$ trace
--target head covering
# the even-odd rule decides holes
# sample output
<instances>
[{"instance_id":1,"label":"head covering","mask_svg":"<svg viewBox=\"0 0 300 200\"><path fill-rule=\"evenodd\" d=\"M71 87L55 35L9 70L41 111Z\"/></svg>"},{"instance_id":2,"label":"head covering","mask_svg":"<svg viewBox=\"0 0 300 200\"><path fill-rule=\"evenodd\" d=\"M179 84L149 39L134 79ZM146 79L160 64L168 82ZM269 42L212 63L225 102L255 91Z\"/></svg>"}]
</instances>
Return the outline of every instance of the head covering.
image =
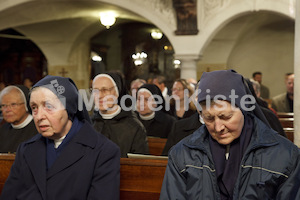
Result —
<instances>
[{"instance_id":1,"label":"head covering","mask_svg":"<svg viewBox=\"0 0 300 200\"><path fill-rule=\"evenodd\" d=\"M210 100L213 100L217 95L221 95L226 98L224 99L218 98L221 100L226 100L230 102L232 102L232 100L235 100L235 105L241 109L242 109L241 102L241 98L245 95L247 95L244 84L243 77L239 74L237 73L233 70L219 70L221 71L205 72L204 72L200 80L199 84L198 89L201 89L201 91L198 95L198 102L200 102L205 101L208 95L210 96ZM231 97L232 91L233 89L238 98L235 98L235 99Z\"/></svg>"},{"instance_id":2,"label":"head covering","mask_svg":"<svg viewBox=\"0 0 300 200\"><path fill-rule=\"evenodd\" d=\"M209 143L215 165L217 177L217 181L220 191L222 199L232 199L233 194L233 190L237 179L241 161L244 154L247 148L251 138L253 126L253 120L250 112L244 111L241 102L241 98L246 95L251 93L247 93L245 85L243 76L239 74L232 70L219 70L221 71L205 72L200 79L199 88L201 91L198 96L198 102L207 101L207 95L210 95L209 100L213 100L220 95L223 97L219 100L225 100L231 103L234 101L236 107L240 108L243 113L244 119L244 123L243 128L241 132L240 137L231 142L232 143L228 145L224 145L220 144L209 135ZM237 96L233 101L230 96L233 90ZM229 150L229 157L227 161L225 155Z\"/></svg>"},{"instance_id":3,"label":"head covering","mask_svg":"<svg viewBox=\"0 0 300 200\"><path fill-rule=\"evenodd\" d=\"M78 101L79 95L78 90L75 84L72 79L58 76L54 76L48 75L42 79L35 84L32 88L31 90L32 90L37 87L44 87L52 91L59 99L65 107L70 119L73 121L75 116L81 121L85 119L86 120L91 123L89 116L84 103L83 102L82 109L78 107Z\"/></svg>"},{"instance_id":4,"label":"head covering","mask_svg":"<svg viewBox=\"0 0 300 200\"><path fill-rule=\"evenodd\" d=\"M143 89L145 89L149 91L152 95L155 95L160 97L160 99L162 99L161 103L157 103L157 107L161 106L163 108L160 110L166 112L165 105L165 100L161 92L161 91L156 85L152 84L144 84L138 89L137 93L137 95L139 91Z\"/></svg>"},{"instance_id":5,"label":"head covering","mask_svg":"<svg viewBox=\"0 0 300 200\"><path fill-rule=\"evenodd\" d=\"M31 110L29 104L29 90L26 86L22 85L15 85L19 90L23 96L26 108L26 111L31 112Z\"/></svg>"},{"instance_id":6,"label":"head covering","mask_svg":"<svg viewBox=\"0 0 300 200\"><path fill-rule=\"evenodd\" d=\"M98 75L93 79L95 80L100 77L106 77L110 79L113 83L113 85L117 87L118 103L118 105L120 105L121 99L123 96L128 94L128 92L126 86L125 81L121 74L117 72L105 72L107 73L103 73Z\"/></svg>"}]
</instances>

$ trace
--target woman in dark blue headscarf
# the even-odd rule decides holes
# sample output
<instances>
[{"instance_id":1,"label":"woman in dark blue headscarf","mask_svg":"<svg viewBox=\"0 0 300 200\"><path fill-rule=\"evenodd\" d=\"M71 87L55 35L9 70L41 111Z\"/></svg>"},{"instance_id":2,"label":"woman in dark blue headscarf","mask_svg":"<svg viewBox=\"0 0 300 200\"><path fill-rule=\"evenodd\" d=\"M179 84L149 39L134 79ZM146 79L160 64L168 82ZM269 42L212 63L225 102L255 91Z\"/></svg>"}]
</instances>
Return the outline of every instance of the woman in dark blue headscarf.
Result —
<instances>
[{"instance_id":1,"label":"woman in dark blue headscarf","mask_svg":"<svg viewBox=\"0 0 300 200\"><path fill-rule=\"evenodd\" d=\"M172 127L175 121L174 117L168 114L165 108L165 101L160 89L156 85L152 84L144 84L138 89L137 94L137 107L138 117L145 127L147 131L147 135L155 137L167 138L172 129Z\"/></svg>"},{"instance_id":2,"label":"woman in dark blue headscarf","mask_svg":"<svg viewBox=\"0 0 300 200\"><path fill-rule=\"evenodd\" d=\"M100 195L102 199L119 199L119 183L120 151L118 147L104 136L95 131L90 122L90 120L84 105L78 105L78 91L72 79L48 75L33 86L30 95L30 105L35 124L37 129L40 134L21 144L18 149L15 161L1 195L1 199L97 199Z\"/></svg>"},{"instance_id":3,"label":"woman in dark blue headscarf","mask_svg":"<svg viewBox=\"0 0 300 200\"><path fill-rule=\"evenodd\" d=\"M168 163L161 191L160 199L219 199L223 200L252 199L300 199L300 155L298 147L285 138L281 137L264 122L264 118L252 95L248 93L243 77L231 69L204 73L200 79L198 101L201 106L200 114L205 124L191 135L182 140L170 150Z\"/></svg>"}]
</instances>

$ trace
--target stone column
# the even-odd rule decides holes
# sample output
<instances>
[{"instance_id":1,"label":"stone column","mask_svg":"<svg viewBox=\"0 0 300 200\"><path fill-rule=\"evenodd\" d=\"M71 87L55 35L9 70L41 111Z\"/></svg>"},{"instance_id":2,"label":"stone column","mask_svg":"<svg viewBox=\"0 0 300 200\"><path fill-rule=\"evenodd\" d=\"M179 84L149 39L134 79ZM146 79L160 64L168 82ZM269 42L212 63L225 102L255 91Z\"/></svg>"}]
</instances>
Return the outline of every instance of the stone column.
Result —
<instances>
[{"instance_id":1,"label":"stone column","mask_svg":"<svg viewBox=\"0 0 300 200\"><path fill-rule=\"evenodd\" d=\"M300 5L300 1L298 0L296 2L296 7L295 11L296 15L295 20L295 40L294 59L294 72L295 76L294 83L294 142L299 148L300 146L300 90L300 78L299 80L300 74L300 56L299 58L300 50Z\"/></svg>"},{"instance_id":2,"label":"stone column","mask_svg":"<svg viewBox=\"0 0 300 200\"><path fill-rule=\"evenodd\" d=\"M180 63L181 73L180 78L188 79L189 78L193 78L196 80L198 80L197 75L197 63L199 59L199 55L175 55L175 59L176 59L180 60L181 64Z\"/></svg>"}]
</instances>

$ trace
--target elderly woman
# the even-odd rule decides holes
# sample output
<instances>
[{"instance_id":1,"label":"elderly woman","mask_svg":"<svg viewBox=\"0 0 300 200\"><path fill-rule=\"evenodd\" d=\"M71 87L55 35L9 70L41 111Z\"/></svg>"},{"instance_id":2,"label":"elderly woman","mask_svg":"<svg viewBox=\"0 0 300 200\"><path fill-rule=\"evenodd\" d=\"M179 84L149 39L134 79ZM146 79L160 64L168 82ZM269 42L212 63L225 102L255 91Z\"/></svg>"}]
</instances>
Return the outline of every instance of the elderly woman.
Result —
<instances>
[{"instance_id":1,"label":"elderly woman","mask_svg":"<svg viewBox=\"0 0 300 200\"><path fill-rule=\"evenodd\" d=\"M202 108L201 115L205 124L198 129L193 134L182 140L172 148L169 154L169 159L161 191L160 199L164 200L171 199L265 199L300 199L300 158L299 149L291 142L278 134L270 128L250 110L257 109L249 94L248 99L244 84L243 77L233 71L226 70L204 73L200 81L199 88L201 91L198 96L198 100Z\"/></svg>"},{"instance_id":2,"label":"elderly woman","mask_svg":"<svg viewBox=\"0 0 300 200\"><path fill-rule=\"evenodd\" d=\"M138 89L137 96L137 106L138 118L143 124L146 129L148 137L149 136L164 138L167 138L172 129L175 119L173 116L169 115L165 109L165 101L163 96L160 90L156 85L152 84L144 84Z\"/></svg>"},{"instance_id":3,"label":"elderly woman","mask_svg":"<svg viewBox=\"0 0 300 200\"><path fill-rule=\"evenodd\" d=\"M109 200L114 199L119 199L119 186L120 150L115 144L102 135L95 131L90 123L89 117L84 105L82 110L78 108L78 91L72 79L55 76L47 76L33 86L30 96L30 105L36 128L40 134L21 144L17 152L15 160L8 178L2 191L1 199L5 200L20 199L53 199L57 200L76 199L105 199Z\"/></svg>"},{"instance_id":4,"label":"elderly woman","mask_svg":"<svg viewBox=\"0 0 300 200\"><path fill-rule=\"evenodd\" d=\"M127 153L145 154L149 154L146 131L144 127L141 122L137 119L136 115L132 110L128 110L124 109L132 103L125 97L128 95L124 79L119 73L115 72L108 72L97 75L93 80L93 91L95 99L95 105L96 111L93 116L94 128L100 132L119 146L121 151L121 157L127 157Z\"/></svg>"}]
</instances>

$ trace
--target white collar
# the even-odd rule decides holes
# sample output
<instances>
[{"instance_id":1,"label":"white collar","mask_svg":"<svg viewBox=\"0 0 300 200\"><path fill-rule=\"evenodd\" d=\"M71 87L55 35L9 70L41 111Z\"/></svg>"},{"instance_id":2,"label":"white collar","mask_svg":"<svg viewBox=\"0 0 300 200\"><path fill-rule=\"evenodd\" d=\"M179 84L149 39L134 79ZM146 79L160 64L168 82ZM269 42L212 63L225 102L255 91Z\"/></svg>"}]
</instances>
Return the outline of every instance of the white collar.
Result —
<instances>
[{"instance_id":1,"label":"white collar","mask_svg":"<svg viewBox=\"0 0 300 200\"><path fill-rule=\"evenodd\" d=\"M117 109L114 113L108 114L104 114L99 111L99 113L102 117L104 119L111 119L118 115L121 111L121 107L118 105L117 104Z\"/></svg>"},{"instance_id":2,"label":"white collar","mask_svg":"<svg viewBox=\"0 0 300 200\"><path fill-rule=\"evenodd\" d=\"M139 115L141 119L147 121L145 120L150 120L154 118L155 116L155 112L152 112L151 114L147 116L143 116L139 114Z\"/></svg>"},{"instance_id":3,"label":"white collar","mask_svg":"<svg viewBox=\"0 0 300 200\"><path fill-rule=\"evenodd\" d=\"M168 88L166 86L162 92L162 94L165 98L168 94Z\"/></svg>"},{"instance_id":4,"label":"white collar","mask_svg":"<svg viewBox=\"0 0 300 200\"><path fill-rule=\"evenodd\" d=\"M33 119L32 115L30 113L25 120L20 124L16 125L11 124L11 126L15 129L21 129L28 125Z\"/></svg>"},{"instance_id":5,"label":"white collar","mask_svg":"<svg viewBox=\"0 0 300 200\"><path fill-rule=\"evenodd\" d=\"M55 139L54 142L54 148L55 146L56 150L63 141L66 136L66 135L58 139Z\"/></svg>"}]
</instances>

